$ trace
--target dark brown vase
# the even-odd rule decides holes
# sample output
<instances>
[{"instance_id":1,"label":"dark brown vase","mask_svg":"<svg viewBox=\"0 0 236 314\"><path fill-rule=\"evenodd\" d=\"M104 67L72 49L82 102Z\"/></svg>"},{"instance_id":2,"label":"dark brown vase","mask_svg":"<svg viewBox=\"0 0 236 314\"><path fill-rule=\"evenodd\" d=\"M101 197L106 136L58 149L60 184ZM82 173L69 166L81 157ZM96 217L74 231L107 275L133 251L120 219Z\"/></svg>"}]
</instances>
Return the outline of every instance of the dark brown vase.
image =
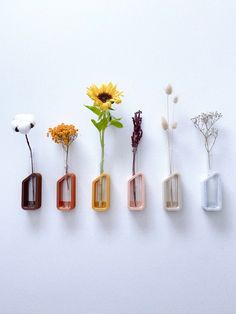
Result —
<instances>
[{"instance_id":1,"label":"dark brown vase","mask_svg":"<svg viewBox=\"0 0 236 314\"><path fill-rule=\"evenodd\" d=\"M42 186L42 178L41 174L37 173L32 173L32 174L25 178L22 182L22 197L21 204L23 209L28 210L35 210L40 208L41 206Z\"/></svg>"},{"instance_id":2,"label":"dark brown vase","mask_svg":"<svg viewBox=\"0 0 236 314\"><path fill-rule=\"evenodd\" d=\"M68 211L75 208L76 204L76 178L75 174L71 173L69 173L60 178L57 182L57 208L60 210L64 211Z\"/></svg>"}]
</instances>

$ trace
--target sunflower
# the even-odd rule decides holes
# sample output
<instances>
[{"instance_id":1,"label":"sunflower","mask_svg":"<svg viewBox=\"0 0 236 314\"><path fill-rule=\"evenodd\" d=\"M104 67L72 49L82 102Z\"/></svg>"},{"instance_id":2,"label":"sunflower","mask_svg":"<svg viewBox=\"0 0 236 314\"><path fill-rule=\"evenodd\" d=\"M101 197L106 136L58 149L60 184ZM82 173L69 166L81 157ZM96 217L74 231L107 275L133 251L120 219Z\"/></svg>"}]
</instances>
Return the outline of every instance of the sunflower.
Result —
<instances>
[{"instance_id":1,"label":"sunflower","mask_svg":"<svg viewBox=\"0 0 236 314\"><path fill-rule=\"evenodd\" d=\"M87 95L94 101L94 105L100 107L101 110L105 111L111 108L112 104L114 103L118 104L121 103L121 96L123 96L123 92L120 92L114 84L110 82L111 83L105 84L103 84L99 87L94 84L87 88Z\"/></svg>"}]
</instances>

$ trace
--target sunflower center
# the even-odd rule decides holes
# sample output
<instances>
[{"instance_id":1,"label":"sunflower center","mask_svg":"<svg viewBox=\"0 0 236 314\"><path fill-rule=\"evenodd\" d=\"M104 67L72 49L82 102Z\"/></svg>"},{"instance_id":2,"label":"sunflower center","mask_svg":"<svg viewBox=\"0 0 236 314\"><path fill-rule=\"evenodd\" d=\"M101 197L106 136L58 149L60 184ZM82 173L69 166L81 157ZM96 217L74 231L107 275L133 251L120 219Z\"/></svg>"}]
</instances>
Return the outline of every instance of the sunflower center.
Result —
<instances>
[{"instance_id":1,"label":"sunflower center","mask_svg":"<svg viewBox=\"0 0 236 314\"><path fill-rule=\"evenodd\" d=\"M101 93L97 96L99 100L100 100L104 103L108 102L106 101L108 100L112 98L113 97L109 94L105 92L104 92L102 93Z\"/></svg>"}]
</instances>

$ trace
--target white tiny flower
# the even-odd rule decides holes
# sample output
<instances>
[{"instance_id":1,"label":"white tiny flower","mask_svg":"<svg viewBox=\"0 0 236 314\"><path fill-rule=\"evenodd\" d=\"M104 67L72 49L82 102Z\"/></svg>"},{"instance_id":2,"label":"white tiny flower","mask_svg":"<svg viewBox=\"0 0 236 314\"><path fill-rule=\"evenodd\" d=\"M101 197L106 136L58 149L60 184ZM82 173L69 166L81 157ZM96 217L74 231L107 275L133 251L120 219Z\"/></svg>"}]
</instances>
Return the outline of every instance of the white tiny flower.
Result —
<instances>
[{"instance_id":1,"label":"white tiny flower","mask_svg":"<svg viewBox=\"0 0 236 314\"><path fill-rule=\"evenodd\" d=\"M30 129L34 127L36 123L35 124L35 119L33 115L31 114L17 114L14 118L12 122L11 123L12 129L17 132L19 132L22 134L28 134L30 130Z\"/></svg>"},{"instance_id":2,"label":"white tiny flower","mask_svg":"<svg viewBox=\"0 0 236 314\"><path fill-rule=\"evenodd\" d=\"M162 128L165 130L167 130L169 126L167 121L163 116L162 119Z\"/></svg>"},{"instance_id":3,"label":"white tiny flower","mask_svg":"<svg viewBox=\"0 0 236 314\"><path fill-rule=\"evenodd\" d=\"M173 103L177 104L176 103L178 102L178 97L176 95L173 99Z\"/></svg>"},{"instance_id":4,"label":"white tiny flower","mask_svg":"<svg viewBox=\"0 0 236 314\"><path fill-rule=\"evenodd\" d=\"M165 89L165 93L168 95L171 95L173 90L171 85L169 84L168 84Z\"/></svg>"}]
</instances>

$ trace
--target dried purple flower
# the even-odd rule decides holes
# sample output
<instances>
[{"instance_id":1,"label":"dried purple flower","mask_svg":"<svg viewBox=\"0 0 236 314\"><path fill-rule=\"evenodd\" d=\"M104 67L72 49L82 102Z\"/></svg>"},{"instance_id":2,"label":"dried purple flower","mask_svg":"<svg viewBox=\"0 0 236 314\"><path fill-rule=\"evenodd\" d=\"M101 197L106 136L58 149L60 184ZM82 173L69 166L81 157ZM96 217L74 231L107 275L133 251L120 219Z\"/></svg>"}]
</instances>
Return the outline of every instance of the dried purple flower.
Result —
<instances>
[{"instance_id":1,"label":"dried purple flower","mask_svg":"<svg viewBox=\"0 0 236 314\"><path fill-rule=\"evenodd\" d=\"M134 117L132 117L133 123L134 128L133 133L131 137L131 139L133 151L136 151L143 134L143 132L141 128L142 121L142 117L141 116L142 112L140 110L134 113Z\"/></svg>"},{"instance_id":2,"label":"dried purple flower","mask_svg":"<svg viewBox=\"0 0 236 314\"><path fill-rule=\"evenodd\" d=\"M143 133L142 128L141 130L142 119L141 115L142 113L140 110L134 113L134 117L132 117L133 123L134 128L133 133L131 137L132 146L133 150L133 163L132 170L133 176L135 173L135 163L137 148L142 137Z\"/></svg>"}]
</instances>

